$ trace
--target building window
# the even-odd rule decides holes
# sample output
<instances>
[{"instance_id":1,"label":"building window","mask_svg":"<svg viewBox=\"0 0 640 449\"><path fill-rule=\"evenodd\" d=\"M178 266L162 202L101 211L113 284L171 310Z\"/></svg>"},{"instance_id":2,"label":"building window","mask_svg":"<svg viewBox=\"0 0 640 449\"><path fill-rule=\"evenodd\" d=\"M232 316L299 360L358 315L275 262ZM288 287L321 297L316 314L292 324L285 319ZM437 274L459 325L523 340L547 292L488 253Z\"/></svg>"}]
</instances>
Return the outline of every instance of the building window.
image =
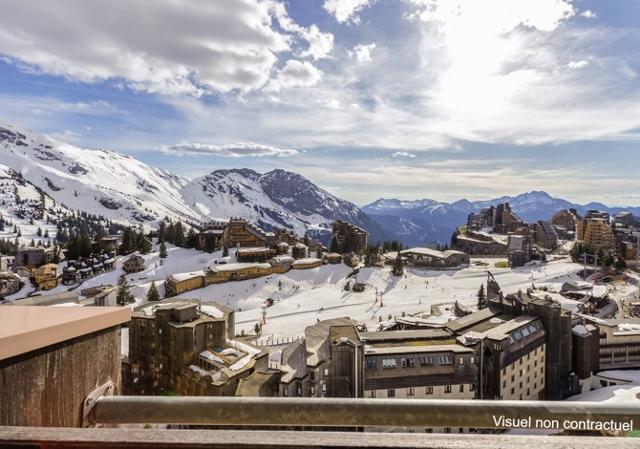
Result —
<instances>
[{"instance_id":1,"label":"building window","mask_svg":"<svg viewBox=\"0 0 640 449\"><path fill-rule=\"evenodd\" d=\"M473 364L475 364L475 357L472 356L470 359L470 363Z\"/></svg>"},{"instance_id":2,"label":"building window","mask_svg":"<svg viewBox=\"0 0 640 449\"><path fill-rule=\"evenodd\" d=\"M322 384L322 392L325 393L327 392L327 386L326 384Z\"/></svg>"},{"instance_id":3,"label":"building window","mask_svg":"<svg viewBox=\"0 0 640 449\"><path fill-rule=\"evenodd\" d=\"M410 386L407 390L407 396L411 397L415 396L415 388L411 387Z\"/></svg>"},{"instance_id":4,"label":"building window","mask_svg":"<svg viewBox=\"0 0 640 449\"><path fill-rule=\"evenodd\" d=\"M464 386L465 385L461 384L459 390L460 393L464 393Z\"/></svg>"},{"instance_id":5,"label":"building window","mask_svg":"<svg viewBox=\"0 0 640 449\"><path fill-rule=\"evenodd\" d=\"M409 366L411 367L415 367L415 362L414 358L410 358L409 361Z\"/></svg>"},{"instance_id":6,"label":"building window","mask_svg":"<svg viewBox=\"0 0 640 449\"><path fill-rule=\"evenodd\" d=\"M388 398L395 398L396 394L395 390L391 389L387 391L387 394Z\"/></svg>"},{"instance_id":7,"label":"building window","mask_svg":"<svg viewBox=\"0 0 640 449\"><path fill-rule=\"evenodd\" d=\"M376 398L376 392L375 390L371 390L369 393L369 397L372 398Z\"/></svg>"},{"instance_id":8,"label":"building window","mask_svg":"<svg viewBox=\"0 0 640 449\"><path fill-rule=\"evenodd\" d=\"M366 369L376 369L377 367L377 361L374 359L368 359L365 361L365 365Z\"/></svg>"},{"instance_id":9,"label":"building window","mask_svg":"<svg viewBox=\"0 0 640 449\"><path fill-rule=\"evenodd\" d=\"M471 392L475 391L475 384L470 384L469 387L469 391Z\"/></svg>"},{"instance_id":10,"label":"building window","mask_svg":"<svg viewBox=\"0 0 640 449\"><path fill-rule=\"evenodd\" d=\"M433 395L433 393L434 391L432 386L428 386L430 387L426 387L426 395Z\"/></svg>"},{"instance_id":11,"label":"building window","mask_svg":"<svg viewBox=\"0 0 640 449\"><path fill-rule=\"evenodd\" d=\"M297 388L297 396L302 396L302 389L299 385Z\"/></svg>"},{"instance_id":12,"label":"building window","mask_svg":"<svg viewBox=\"0 0 640 449\"><path fill-rule=\"evenodd\" d=\"M382 359L383 369L397 368L396 367L396 359Z\"/></svg>"},{"instance_id":13,"label":"building window","mask_svg":"<svg viewBox=\"0 0 640 449\"><path fill-rule=\"evenodd\" d=\"M447 394L452 392L452 388L451 385L447 385L446 387L445 385L445 393Z\"/></svg>"},{"instance_id":14,"label":"building window","mask_svg":"<svg viewBox=\"0 0 640 449\"><path fill-rule=\"evenodd\" d=\"M330 369L326 368L324 370L324 375L325 377L329 376L329 370Z\"/></svg>"},{"instance_id":15,"label":"building window","mask_svg":"<svg viewBox=\"0 0 640 449\"><path fill-rule=\"evenodd\" d=\"M315 386L312 385L310 388L310 391L311 395L315 395Z\"/></svg>"},{"instance_id":16,"label":"building window","mask_svg":"<svg viewBox=\"0 0 640 449\"><path fill-rule=\"evenodd\" d=\"M408 366L407 359L403 358L401 360L401 365L402 367L406 367Z\"/></svg>"},{"instance_id":17,"label":"building window","mask_svg":"<svg viewBox=\"0 0 640 449\"><path fill-rule=\"evenodd\" d=\"M464 365L464 359L465 358L461 357L459 359L459 364L460 366Z\"/></svg>"},{"instance_id":18,"label":"building window","mask_svg":"<svg viewBox=\"0 0 640 449\"><path fill-rule=\"evenodd\" d=\"M286 386L283 391L283 394L286 398L288 395L288 389Z\"/></svg>"}]
</instances>

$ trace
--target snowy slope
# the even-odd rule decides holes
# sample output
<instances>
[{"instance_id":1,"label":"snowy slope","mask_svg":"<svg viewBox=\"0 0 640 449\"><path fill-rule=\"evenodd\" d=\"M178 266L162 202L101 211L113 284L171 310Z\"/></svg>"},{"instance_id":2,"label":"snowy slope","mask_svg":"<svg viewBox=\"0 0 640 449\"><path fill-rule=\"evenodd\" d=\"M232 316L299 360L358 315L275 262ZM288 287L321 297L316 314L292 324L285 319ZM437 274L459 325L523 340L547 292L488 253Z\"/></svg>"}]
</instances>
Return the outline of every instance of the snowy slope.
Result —
<instances>
[{"instance_id":1,"label":"snowy slope","mask_svg":"<svg viewBox=\"0 0 640 449\"><path fill-rule=\"evenodd\" d=\"M339 219L353 223L369 231L371 243L385 238L382 230L375 222L352 203L341 199L318 187L307 179L295 173L277 169L264 174L248 169L216 170L203 177L194 180L182 189L182 195L188 205L205 216L228 217L244 217L267 229L282 227L290 229L301 235L308 231L315 237L328 242L332 220Z\"/></svg>"},{"instance_id":2,"label":"snowy slope","mask_svg":"<svg viewBox=\"0 0 640 449\"><path fill-rule=\"evenodd\" d=\"M105 150L89 150L62 143L36 133L22 131L10 126L0 126L0 160L3 164L20 173L27 180L44 191L59 203L71 209L82 210L117 221L139 223L152 222L167 216L184 219L197 219L192 210L185 205L180 195L180 189L187 183L185 179L147 165L131 157Z\"/></svg>"},{"instance_id":3,"label":"snowy slope","mask_svg":"<svg viewBox=\"0 0 640 449\"><path fill-rule=\"evenodd\" d=\"M380 226L352 203L338 198L297 174L282 170L276 170L263 174L247 169L215 171L201 178L190 180L150 166L132 157L106 150L78 148L29 131L20 130L11 126L0 126L0 162L62 205L123 223L153 225L166 216L184 221L203 222L213 218L243 217L268 229L283 227L293 230L301 235L310 230L312 235L326 242L329 238L331 222L335 219L346 220L367 229L373 242L385 239Z\"/></svg>"},{"instance_id":4,"label":"snowy slope","mask_svg":"<svg viewBox=\"0 0 640 449\"><path fill-rule=\"evenodd\" d=\"M0 229L0 239L13 241L17 238L21 244L28 245L33 239L35 243L41 242L45 244L54 241L57 229L54 223L57 218L61 218L71 214L69 210L57 203L45 192L24 179L18 172L0 163L0 215L6 223L4 229ZM41 236L37 235L38 227L41 231Z\"/></svg>"}]
</instances>

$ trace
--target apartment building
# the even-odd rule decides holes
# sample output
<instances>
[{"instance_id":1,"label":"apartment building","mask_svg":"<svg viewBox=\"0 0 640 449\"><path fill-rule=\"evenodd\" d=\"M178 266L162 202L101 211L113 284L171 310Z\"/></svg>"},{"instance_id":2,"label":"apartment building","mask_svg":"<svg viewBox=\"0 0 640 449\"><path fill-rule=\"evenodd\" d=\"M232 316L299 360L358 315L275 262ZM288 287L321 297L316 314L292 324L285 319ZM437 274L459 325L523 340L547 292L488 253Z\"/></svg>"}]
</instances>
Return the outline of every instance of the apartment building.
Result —
<instances>
[{"instance_id":1,"label":"apartment building","mask_svg":"<svg viewBox=\"0 0 640 449\"><path fill-rule=\"evenodd\" d=\"M610 218L609 213L591 210L587 212L584 218L576 222L576 238L584 243L606 251L615 251L616 245L614 234L610 222Z\"/></svg>"},{"instance_id":2,"label":"apartment building","mask_svg":"<svg viewBox=\"0 0 640 449\"><path fill-rule=\"evenodd\" d=\"M151 305L147 304L136 309L132 317L129 333L129 363L130 369L128 391L133 394L162 394L173 393L183 395L234 395L240 380L258 370L267 369L267 354L257 347L235 339L234 311L215 303L202 304L197 300L187 300L172 298Z\"/></svg>"},{"instance_id":3,"label":"apartment building","mask_svg":"<svg viewBox=\"0 0 640 449\"><path fill-rule=\"evenodd\" d=\"M450 334L446 339L431 340L427 335L427 340L415 340L419 333L414 331L395 331L385 338L381 338L385 332L363 334L366 343L364 365L364 398L374 399L472 399L476 398L479 375L478 360L474 349L457 344ZM429 429L412 427L407 429L386 429L386 431L394 431L454 433L467 432L469 429ZM410 335L409 340L405 338L404 334ZM372 431L377 429L364 429Z\"/></svg>"}]
</instances>

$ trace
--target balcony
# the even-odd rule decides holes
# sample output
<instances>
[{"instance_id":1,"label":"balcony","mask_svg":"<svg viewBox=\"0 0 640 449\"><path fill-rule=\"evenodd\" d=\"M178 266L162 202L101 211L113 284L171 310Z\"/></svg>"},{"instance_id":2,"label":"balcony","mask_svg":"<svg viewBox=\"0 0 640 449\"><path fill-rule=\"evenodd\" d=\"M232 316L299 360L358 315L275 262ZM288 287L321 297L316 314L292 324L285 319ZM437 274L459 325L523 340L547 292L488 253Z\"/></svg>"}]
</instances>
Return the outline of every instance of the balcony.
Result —
<instances>
[{"instance_id":1,"label":"balcony","mask_svg":"<svg viewBox=\"0 0 640 449\"><path fill-rule=\"evenodd\" d=\"M359 432L355 430L378 428L383 432L385 427L502 429L512 427L514 423L505 424L500 417L516 420L519 425L530 428L557 422L559 426L584 423L610 423L625 424L634 430L640 429L640 409L634 405L595 403L504 401L379 400L357 399L257 398L221 397L146 397L104 396L90 402L85 410L87 428L0 427L0 447L80 447L103 448L127 447L230 448L336 448L349 447L372 448L438 448L442 449L483 448L499 449L504 448L559 448L600 449L613 446L617 449L640 448L640 439L584 436L576 435L597 435L597 432L567 432L575 436L519 436L481 433L440 435L420 433L387 433ZM164 424L206 426L223 426L225 430L174 430L110 428L121 424ZM308 431L313 428L331 428L331 431ZM280 428L293 429L297 427L305 430L274 430Z\"/></svg>"}]
</instances>

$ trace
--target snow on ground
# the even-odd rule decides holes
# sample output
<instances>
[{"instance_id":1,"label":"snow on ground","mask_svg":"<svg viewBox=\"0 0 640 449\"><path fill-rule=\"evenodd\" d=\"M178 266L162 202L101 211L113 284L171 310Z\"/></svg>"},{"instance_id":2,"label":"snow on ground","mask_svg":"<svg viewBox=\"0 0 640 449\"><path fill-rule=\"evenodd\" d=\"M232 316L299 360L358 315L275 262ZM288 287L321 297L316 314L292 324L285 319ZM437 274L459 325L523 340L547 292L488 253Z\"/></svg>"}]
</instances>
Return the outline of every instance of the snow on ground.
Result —
<instances>
[{"instance_id":1,"label":"snow on ground","mask_svg":"<svg viewBox=\"0 0 640 449\"><path fill-rule=\"evenodd\" d=\"M394 277L388 268L362 268L356 280L367 285L365 292L359 293L344 291L344 286L349 280L347 276L352 270L344 265L325 265L318 268L307 270L294 270L281 275L273 275L246 281L214 285L180 295L187 298L198 298L205 302L214 301L236 309L236 332L252 333L256 322L261 321L263 310L266 310L266 323L263 327L263 337L296 337L304 334L304 328L321 320L343 316L348 316L367 325L369 330L378 329L380 319L385 320L402 314L429 313L432 305L451 303L457 301L470 308L476 307L478 289L486 280L487 268L473 267L457 270L437 271L408 268L405 277ZM535 282L553 282L560 283L570 279L576 279L580 266L567 261L558 261L544 266L514 269L496 269L489 267L506 293L513 293L530 286L532 274ZM375 302L376 289L383 294L383 306ZM268 297L274 299L274 305L265 309L262 307Z\"/></svg>"},{"instance_id":2,"label":"snow on ground","mask_svg":"<svg viewBox=\"0 0 640 449\"><path fill-rule=\"evenodd\" d=\"M636 384L629 384L627 385L620 385L602 388L598 389L575 396L569 398L568 401L591 402L625 403L637 404L640 408L640 385Z\"/></svg>"}]
</instances>

